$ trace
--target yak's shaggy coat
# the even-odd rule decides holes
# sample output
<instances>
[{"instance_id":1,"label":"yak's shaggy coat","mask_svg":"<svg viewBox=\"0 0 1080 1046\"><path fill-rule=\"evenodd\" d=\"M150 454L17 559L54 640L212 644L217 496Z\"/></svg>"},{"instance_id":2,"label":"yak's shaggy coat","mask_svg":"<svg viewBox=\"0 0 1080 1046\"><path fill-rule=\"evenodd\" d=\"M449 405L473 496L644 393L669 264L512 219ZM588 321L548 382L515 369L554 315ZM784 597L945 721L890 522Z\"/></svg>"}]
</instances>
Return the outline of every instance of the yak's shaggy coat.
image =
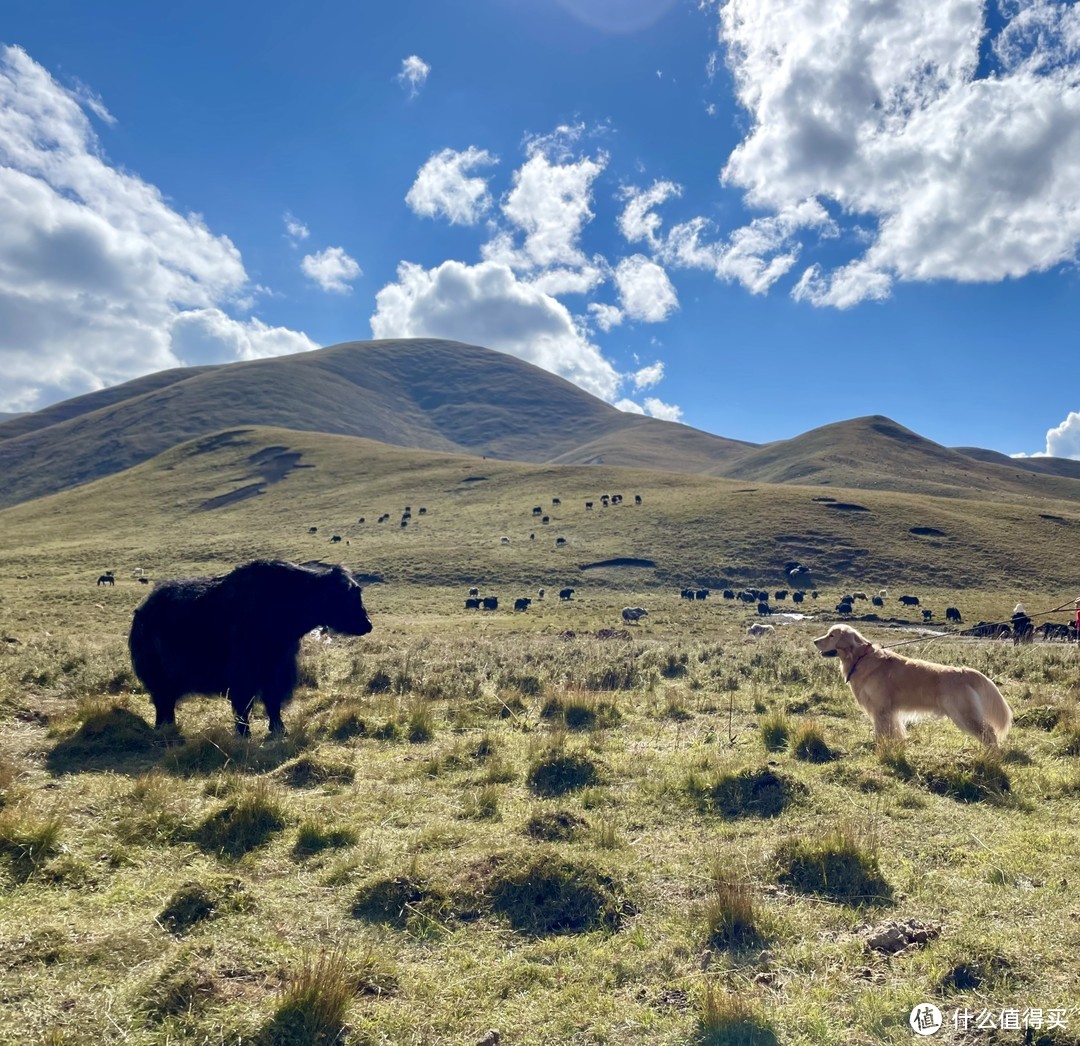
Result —
<instances>
[{"instance_id":1,"label":"yak's shaggy coat","mask_svg":"<svg viewBox=\"0 0 1080 1046\"><path fill-rule=\"evenodd\" d=\"M823 656L838 656L846 679L858 703L872 720L876 737L904 737L904 719L927 713L947 716L961 729L989 747L1003 741L1012 724L1012 713L997 687L989 678L973 668L953 667L908 658L870 642L854 629L845 625L837 625L813 642Z\"/></svg>"},{"instance_id":2,"label":"yak's shaggy coat","mask_svg":"<svg viewBox=\"0 0 1080 1046\"><path fill-rule=\"evenodd\" d=\"M345 567L314 563L302 565L279 561L254 561L220 577L183 579L160 582L135 611L129 642L133 668L153 699L157 728L175 724L175 703L190 693L227 693L234 710L238 734L248 734L250 712L258 696L268 712L271 733L285 733L280 710L291 698L297 682L297 661L301 636L321 625L343 633L362 636L373 629L362 604L360 585Z\"/></svg>"}]
</instances>

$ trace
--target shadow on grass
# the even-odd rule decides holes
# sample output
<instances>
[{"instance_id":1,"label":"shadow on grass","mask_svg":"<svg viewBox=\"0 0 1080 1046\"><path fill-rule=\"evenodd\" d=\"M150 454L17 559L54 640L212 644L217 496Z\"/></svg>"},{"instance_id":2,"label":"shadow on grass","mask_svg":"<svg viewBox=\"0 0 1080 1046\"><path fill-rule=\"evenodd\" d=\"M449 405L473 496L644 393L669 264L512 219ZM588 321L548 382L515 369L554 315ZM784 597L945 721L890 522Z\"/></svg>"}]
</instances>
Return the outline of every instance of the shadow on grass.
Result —
<instances>
[{"instance_id":1,"label":"shadow on grass","mask_svg":"<svg viewBox=\"0 0 1080 1046\"><path fill-rule=\"evenodd\" d=\"M225 728L215 729L186 739L173 730L167 733L154 729L143 718L123 707L115 706L90 715L72 735L59 741L46 756L46 768L54 775L107 771L136 776L155 768L180 776L197 776L218 772L227 768L240 772L261 773L276 769L298 756L309 740L305 731L299 730L282 738L270 737L260 741L241 737Z\"/></svg>"},{"instance_id":2,"label":"shadow on grass","mask_svg":"<svg viewBox=\"0 0 1080 1046\"><path fill-rule=\"evenodd\" d=\"M124 708L114 707L89 716L73 735L58 742L46 758L47 769L55 775L107 770L134 775L144 773L159 761L164 750L164 740L144 719Z\"/></svg>"}]
</instances>

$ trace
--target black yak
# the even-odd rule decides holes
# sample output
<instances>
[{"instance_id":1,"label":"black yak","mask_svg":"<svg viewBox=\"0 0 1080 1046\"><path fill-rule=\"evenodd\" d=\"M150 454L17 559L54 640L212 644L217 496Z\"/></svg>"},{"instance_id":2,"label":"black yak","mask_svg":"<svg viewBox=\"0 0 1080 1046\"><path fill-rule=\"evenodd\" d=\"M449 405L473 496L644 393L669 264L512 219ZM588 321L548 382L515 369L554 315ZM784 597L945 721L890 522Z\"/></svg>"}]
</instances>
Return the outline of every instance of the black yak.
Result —
<instances>
[{"instance_id":1,"label":"black yak","mask_svg":"<svg viewBox=\"0 0 1080 1046\"><path fill-rule=\"evenodd\" d=\"M160 582L135 610L129 641L133 668L155 704L157 729L175 724L175 704L189 693L228 694L235 716L237 733L249 734L249 715L258 696L268 713L271 734L285 733L280 710L291 698L297 682L297 661L301 637L320 625L357 637L373 630L362 603L360 585L346 567L261 560L248 563L223 576L189 578Z\"/></svg>"}]
</instances>

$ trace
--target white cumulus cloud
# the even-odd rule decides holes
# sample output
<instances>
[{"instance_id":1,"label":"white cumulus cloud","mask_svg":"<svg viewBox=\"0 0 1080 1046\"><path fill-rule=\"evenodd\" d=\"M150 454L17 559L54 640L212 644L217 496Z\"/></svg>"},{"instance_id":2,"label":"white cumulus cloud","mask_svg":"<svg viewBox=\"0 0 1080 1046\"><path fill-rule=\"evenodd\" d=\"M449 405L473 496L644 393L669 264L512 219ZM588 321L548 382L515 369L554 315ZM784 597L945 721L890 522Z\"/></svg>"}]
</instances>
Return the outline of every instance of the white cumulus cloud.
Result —
<instances>
[{"instance_id":1,"label":"white cumulus cloud","mask_svg":"<svg viewBox=\"0 0 1080 1046\"><path fill-rule=\"evenodd\" d=\"M68 92L20 47L0 47L0 288L0 366L5 374L0 407L39 405L180 363L172 341L176 320L186 312L238 307L251 289L238 249L227 237L213 234L199 215L179 213L164 200L159 190L134 174L110 165L82 105L87 104L104 120L104 103L85 87ZM246 321L251 351L272 330Z\"/></svg>"},{"instance_id":2,"label":"white cumulus cloud","mask_svg":"<svg viewBox=\"0 0 1080 1046\"><path fill-rule=\"evenodd\" d=\"M515 355L571 381L595 395L611 401L620 383L620 374L583 333L563 303L520 278L505 264L488 260L472 266L457 261L446 261L431 270L405 261L399 265L396 281L382 288L376 296L376 310L370 321L374 338L435 337L469 342Z\"/></svg>"},{"instance_id":3,"label":"white cumulus cloud","mask_svg":"<svg viewBox=\"0 0 1080 1046\"><path fill-rule=\"evenodd\" d=\"M746 202L778 217L809 200L832 203L845 220L855 219L872 230L869 245L850 238L855 256L832 271L816 269L799 279L796 295L815 303L842 307L887 295L894 280L996 281L1040 271L1075 259L1080 239L1080 17L1076 4L1035 0L996 5L992 24L984 0L893 0L887 3L821 5L817 0L727 0L720 5L720 35L739 100L750 116L750 131L732 153L722 173L726 185L744 190ZM791 268L796 251L781 251L774 259ZM749 277L761 287L772 273Z\"/></svg>"},{"instance_id":4,"label":"white cumulus cloud","mask_svg":"<svg viewBox=\"0 0 1080 1046\"><path fill-rule=\"evenodd\" d=\"M398 81L409 93L409 98L414 98L426 82L432 67L417 55L412 55L402 60L401 68L396 77Z\"/></svg>"},{"instance_id":5,"label":"white cumulus cloud","mask_svg":"<svg viewBox=\"0 0 1080 1046\"><path fill-rule=\"evenodd\" d=\"M637 390L653 387L663 379L665 368L661 360L651 365L641 368L632 375L634 385Z\"/></svg>"},{"instance_id":6,"label":"white cumulus cloud","mask_svg":"<svg viewBox=\"0 0 1080 1046\"><path fill-rule=\"evenodd\" d=\"M632 187L625 188L621 194L626 203L623 211L618 220L618 227L623 236L631 243L645 241L654 249L661 248L661 239L659 234L661 219L654 209L669 199L681 195L681 187L669 181L656 181L650 188L643 190Z\"/></svg>"},{"instance_id":7,"label":"white cumulus cloud","mask_svg":"<svg viewBox=\"0 0 1080 1046\"><path fill-rule=\"evenodd\" d=\"M663 267L639 254L620 260L615 271L615 281L625 313L631 318L646 322L663 322L674 311L678 309L678 299L674 287Z\"/></svg>"},{"instance_id":8,"label":"white cumulus cloud","mask_svg":"<svg viewBox=\"0 0 1080 1046\"><path fill-rule=\"evenodd\" d=\"M445 217L453 224L474 225L493 204L485 178L470 175L476 168L495 165L499 160L485 150L471 146L462 152L447 148L434 155L419 169L416 180L406 195L406 202L416 214L428 217Z\"/></svg>"},{"instance_id":9,"label":"white cumulus cloud","mask_svg":"<svg viewBox=\"0 0 1080 1046\"><path fill-rule=\"evenodd\" d=\"M676 405L668 404L654 397L649 397L644 400L645 409L650 416L664 420L675 422L680 422L683 415L682 409Z\"/></svg>"},{"instance_id":10,"label":"white cumulus cloud","mask_svg":"<svg viewBox=\"0 0 1080 1046\"><path fill-rule=\"evenodd\" d=\"M675 405L668 404L654 397L649 397L644 400L644 404L640 404L633 400L625 398L619 400L613 405L624 412L650 416L663 420L675 422L680 422L683 415L681 408Z\"/></svg>"},{"instance_id":11,"label":"white cumulus cloud","mask_svg":"<svg viewBox=\"0 0 1080 1046\"><path fill-rule=\"evenodd\" d=\"M351 282L362 275L360 265L340 247L332 247L303 257L301 264L302 271L325 291L339 293L347 293L351 291Z\"/></svg>"},{"instance_id":12,"label":"white cumulus cloud","mask_svg":"<svg viewBox=\"0 0 1080 1046\"><path fill-rule=\"evenodd\" d=\"M1080 460L1080 412L1070 412L1065 420L1047 432L1046 439L1046 455L1051 456Z\"/></svg>"},{"instance_id":13,"label":"white cumulus cloud","mask_svg":"<svg viewBox=\"0 0 1080 1046\"><path fill-rule=\"evenodd\" d=\"M218 362L224 358L251 359L308 351L319 347L304 334L282 327L271 327L256 318L240 321L230 317L219 309L203 309L182 311L174 320L170 331L172 351L187 365Z\"/></svg>"},{"instance_id":14,"label":"white cumulus cloud","mask_svg":"<svg viewBox=\"0 0 1080 1046\"><path fill-rule=\"evenodd\" d=\"M591 202L593 182L605 167L606 157L577 159L551 158L549 141L541 140L545 147L532 142L530 158L514 173L512 187L502 205L502 212L513 228L522 233L524 238L520 249L513 246L513 237L508 234L495 238L485 249L485 257L502 261L520 270L558 266L580 268L588 264L579 243L583 228L593 217Z\"/></svg>"},{"instance_id":15,"label":"white cumulus cloud","mask_svg":"<svg viewBox=\"0 0 1080 1046\"><path fill-rule=\"evenodd\" d=\"M616 306L604 303L590 303L588 309L591 314L595 323L602 331L607 332L622 323L624 319L624 312Z\"/></svg>"}]
</instances>

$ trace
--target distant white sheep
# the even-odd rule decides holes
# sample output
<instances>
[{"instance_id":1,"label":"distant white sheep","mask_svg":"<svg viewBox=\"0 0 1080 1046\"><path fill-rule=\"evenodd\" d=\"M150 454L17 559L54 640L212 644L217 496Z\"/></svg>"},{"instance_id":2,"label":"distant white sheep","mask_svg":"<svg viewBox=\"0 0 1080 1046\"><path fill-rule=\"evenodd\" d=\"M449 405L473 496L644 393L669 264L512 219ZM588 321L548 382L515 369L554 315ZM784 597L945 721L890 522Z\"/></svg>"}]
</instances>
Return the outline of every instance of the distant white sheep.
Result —
<instances>
[{"instance_id":1,"label":"distant white sheep","mask_svg":"<svg viewBox=\"0 0 1080 1046\"><path fill-rule=\"evenodd\" d=\"M747 628L747 634L754 637L759 637L773 633L775 630L775 626L758 622L754 622Z\"/></svg>"}]
</instances>

